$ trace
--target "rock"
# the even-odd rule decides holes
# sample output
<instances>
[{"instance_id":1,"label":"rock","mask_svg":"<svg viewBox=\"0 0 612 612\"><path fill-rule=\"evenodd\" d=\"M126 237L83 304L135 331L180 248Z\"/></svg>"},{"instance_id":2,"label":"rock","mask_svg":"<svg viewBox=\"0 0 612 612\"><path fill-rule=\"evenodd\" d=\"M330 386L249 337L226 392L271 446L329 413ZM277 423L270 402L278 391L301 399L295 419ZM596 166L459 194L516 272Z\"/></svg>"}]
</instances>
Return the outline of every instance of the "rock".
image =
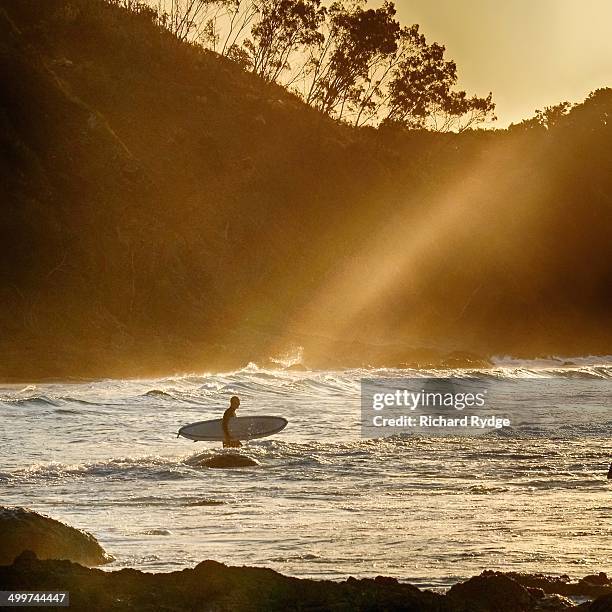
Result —
<instances>
[{"instance_id":1,"label":"rock","mask_svg":"<svg viewBox=\"0 0 612 612\"><path fill-rule=\"evenodd\" d=\"M301 579L285 576L270 569L247 567L232 567L210 560L202 562L194 568L167 573L154 574L131 569L110 572L86 568L68 561L40 560L30 551L19 556L11 566L0 567L0 585L6 590L65 590L70 592L71 607L76 610L152 611L165 610L176 612L196 610L272 612L291 610L333 610L337 612L515 612L562 612L573 607L571 601L556 595L531 594L513 579L503 574L491 572L452 587L447 595L426 591L389 577L358 579L351 577L344 581ZM612 601L609 596L595 602L591 612L610 612Z\"/></svg>"},{"instance_id":2,"label":"rock","mask_svg":"<svg viewBox=\"0 0 612 612\"><path fill-rule=\"evenodd\" d=\"M488 570L484 570L481 575L485 577L496 576L506 576L511 578L526 588L540 589L546 594L555 593L564 594L567 586L570 582L570 577L566 575L556 576L549 576L541 574L529 574L517 572L508 572L506 573Z\"/></svg>"},{"instance_id":3,"label":"rock","mask_svg":"<svg viewBox=\"0 0 612 612\"><path fill-rule=\"evenodd\" d=\"M211 468L233 468L255 466L260 464L256 461L246 456L235 454L223 454L201 460L199 465Z\"/></svg>"},{"instance_id":4,"label":"rock","mask_svg":"<svg viewBox=\"0 0 612 612\"><path fill-rule=\"evenodd\" d=\"M89 566L101 565L112 561L113 557L107 554L92 535L84 531L72 527L46 516L21 507L0 507L0 564L10 564L22 552L28 550L33 551L40 559L65 559L73 561Z\"/></svg>"},{"instance_id":5,"label":"rock","mask_svg":"<svg viewBox=\"0 0 612 612\"><path fill-rule=\"evenodd\" d=\"M571 600L560 595L548 595L535 603L531 610L534 612L561 612L565 610L575 610L576 608L575 603Z\"/></svg>"},{"instance_id":6,"label":"rock","mask_svg":"<svg viewBox=\"0 0 612 612\"><path fill-rule=\"evenodd\" d=\"M155 528L157 529L152 529L144 531L142 535L152 535L165 536L169 536L173 534L170 530L161 528Z\"/></svg>"},{"instance_id":7,"label":"rock","mask_svg":"<svg viewBox=\"0 0 612 612\"><path fill-rule=\"evenodd\" d=\"M454 585L448 592L448 597L463 604L467 603L470 612L524 612L533 608L537 600L527 589L511 578L502 574L493 574L474 577L465 582Z\"/></svg>"},{"instance_id":8,"label":"rock","mask_svg":"<svg viewBox=\"0 0 612 612\"><path fill-rule=\"evenodd\" d=\"M612 594L608 594L595 599L588 608L587 607L588 612L612 612Z\"/></svg>"},{"instance_id":9,"label":"rock","mask_svg":"<svg viewBox=\"0 0 612 612\"><path fill-rule=\"evenodd\" d=\"M590 585L594 585L612 587L612 582L607 576L606 572L601 572L596 575L588 575L582 578L579 582Z\"/></svg>"},{"instance_id":10,"label":"rock","mask_svg":"<svg viewBox=\"0 0 612 612\"><path fill-rule=\"evenodd\" d=\"M544 599L546 596L546 594L543 589L542 589L538 587L527 587L527 591L536 599Z\"/></svg>"},{"instance_id":11,"label":"rock","mask_svg":"<svg viewBox=\"0 0 612 612\"><path fill-rule=\"evenodd\" d=\"M557 594L565 596L596 597L607 593L612 592L612 583L605 573L602 572L596 575L587 576L577 581L571 581L568 575L556 576L548 576L540 574L527 574L511 572L505 574L497 572L485 571L481 576L493 576L504 575L511 578L526 588L538 588L543 590L547 594Z\"/></svg>"},{"instance_id":12,"label":"rock","mask_svg":"<svg viewBox=\"0 0 612 612\"><path fill-rule=\"evenodd\" d=\"M578 605L575 605L573 609L576 612L588 612L592 602L590 600L586 601L585 601Z\"/></svg>"},{"instance_id":13,"label":"rock","mask_svg":"<svg viewBox=\"0 0 612 612\"><path fill-rule=\"evenodd\" d=\"M30 555L17 560L12 566L0 567L0 582L5 590L69 590L71 608L77 610L147 611L170 610L175 612L192 610L284 612L288 610L334 610L340 612L387 610L401 610L405 612L451 612L443 604L445 596L420 590L412 585L367 579L338 582L300 579L285 576L269 569L245 567L230 567L214 561L204 561L194 568L168 573L151 574L131 569L109 572L87 568L65 561L43 561Z\"/></svg>"}]
</instances>

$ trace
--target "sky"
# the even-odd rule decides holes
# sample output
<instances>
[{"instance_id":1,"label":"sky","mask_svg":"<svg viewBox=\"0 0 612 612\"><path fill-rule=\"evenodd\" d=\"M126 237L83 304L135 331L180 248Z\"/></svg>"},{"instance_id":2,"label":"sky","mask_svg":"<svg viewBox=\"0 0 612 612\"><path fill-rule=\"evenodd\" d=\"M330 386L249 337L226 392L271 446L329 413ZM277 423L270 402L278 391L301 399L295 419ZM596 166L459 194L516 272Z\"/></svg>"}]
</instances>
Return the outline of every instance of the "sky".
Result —
<instances>
[{"instance_id":1,"label":"sky","mask_svg":"<svg viewBox=\"0 0 612 612\"><path fill-rule=\"evenodd\" d=\"M454 59L458 65L459 86L470 94L484 95L493 92L498 120L493 125L500 128L534 115L535 110L564 101L577 102L582 100L594 89L612 85L612 0L395 0L399 19L404 24L419 23L429 42L438 42L446 46L448 59Z\"/></svg>"}]
</instances>

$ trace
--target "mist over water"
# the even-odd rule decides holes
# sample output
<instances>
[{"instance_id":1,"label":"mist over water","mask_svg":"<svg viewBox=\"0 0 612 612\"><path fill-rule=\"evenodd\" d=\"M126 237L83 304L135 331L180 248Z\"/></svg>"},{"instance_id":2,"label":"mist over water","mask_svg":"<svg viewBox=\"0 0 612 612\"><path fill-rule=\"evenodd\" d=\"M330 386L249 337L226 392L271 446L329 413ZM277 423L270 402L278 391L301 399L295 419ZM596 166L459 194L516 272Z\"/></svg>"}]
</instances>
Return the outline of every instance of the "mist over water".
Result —
<instances>
[{"instance_id":1,"label":"mist over water","mask_svg":"<svg viewBox=\"0 0 612 612\"><path fill-rule=\"evenodd\" d=\"M0 388L0 439L3 461L0 471L0 493L3 505L23 505L92 532L117 560L109 568L129 566L151 571L171 571L211 558L230 564L267 566L291 575L336 579L348 576L390 575L422 585L443 586L486 569L578 574L611 569L609 512L611 485L605 477L610 459L612 358L583 358L564 366L562 360L530 362L500 360L494 369L429 371L383 370L314 371L263 370L254 365L232 373L187 375L151 380L108 380L68 384L5 385ZM478 376L490 379L544 378L550 384L539 405L524 406L516 426L479 436L401 436L373 441L360 438L360 379L381 376ZM241 396L241 416L261 414L283 415L290 423L279 435L245 444L242 453L259 461L258 467L224 470L196 467L197 459L222 452L219 443L194 443L175 436L180 425L221 416L231 394Z\"/></svg>"}]
</instances>

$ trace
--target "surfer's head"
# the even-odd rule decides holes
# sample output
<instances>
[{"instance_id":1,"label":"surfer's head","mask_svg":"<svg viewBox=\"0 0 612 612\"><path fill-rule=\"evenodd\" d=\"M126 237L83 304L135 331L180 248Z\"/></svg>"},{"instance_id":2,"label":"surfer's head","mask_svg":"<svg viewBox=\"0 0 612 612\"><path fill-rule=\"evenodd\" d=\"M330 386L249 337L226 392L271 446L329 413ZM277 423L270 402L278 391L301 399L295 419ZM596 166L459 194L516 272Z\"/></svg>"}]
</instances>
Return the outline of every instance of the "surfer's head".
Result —
<instances>
[{"instance_id":1,"label":"surfer's head","mask_svg":"<svg viewBox=\"0 0 612 612\"><path fill-rule=\"evenodd\" d=\"M234 410L238 408L240 404L240 400L238 396L232 396L230 400L230 407L234 409Z\"/></svg>"}]
</instances>

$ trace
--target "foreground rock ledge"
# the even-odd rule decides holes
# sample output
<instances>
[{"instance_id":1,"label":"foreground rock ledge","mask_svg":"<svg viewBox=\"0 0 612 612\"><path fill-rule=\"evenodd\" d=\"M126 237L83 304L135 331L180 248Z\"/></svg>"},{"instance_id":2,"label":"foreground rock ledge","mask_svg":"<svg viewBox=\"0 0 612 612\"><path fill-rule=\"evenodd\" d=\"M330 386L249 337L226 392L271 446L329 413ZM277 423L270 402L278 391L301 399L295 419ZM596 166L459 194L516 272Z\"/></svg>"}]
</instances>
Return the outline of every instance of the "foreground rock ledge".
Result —
<instances>
[{"instance_id":1,"label":"foreground rock ledge","mask_svg":"<svg viewBox=\"0 0 612 612\"><path fill-rule=\"evenodd\" d=\"M23 507L10 507L0 506L0 564L10 564L23 550L30 550L35 552L37 556L43 559L64 559L74 561L87 566L94 566L104 564L114 560L104 550L91 534L67 525L61 522Z\"/></svg>"},{"instance_id":2,"label":"foreground rock ledge","mask_svg":"<svg viewBox=\"0 0 612 612\"><path fill-rule=\"evenodd\" d=\"M378 611L429 612L522 612L578 610L592 612L611 610L612 595L604 595L595 601L577 606L561 595L545 592L558 583L569 589L569 581L517 574L511 575L489 572L454 586L446 595L420 590L412 585L400 583L393 578L357 579L351 578L342 582L320 581L287 577L269 569L246 567L230 567L214 561L204 561L194 568L170 573L151 574L131 569L109 572L88 568L66 561L38 560L33 552L24 552L9 566L0 567L0 584L4 590L65 590L70 592L71 610L101 610L158 611L209 610L234 612L304 610L321 612ZM600 574L598 586L612 593L611 583ZM524 586L533 578L540 586ZM573 583L577 590L580 583Z\"/></svg>"}]
</instances>

